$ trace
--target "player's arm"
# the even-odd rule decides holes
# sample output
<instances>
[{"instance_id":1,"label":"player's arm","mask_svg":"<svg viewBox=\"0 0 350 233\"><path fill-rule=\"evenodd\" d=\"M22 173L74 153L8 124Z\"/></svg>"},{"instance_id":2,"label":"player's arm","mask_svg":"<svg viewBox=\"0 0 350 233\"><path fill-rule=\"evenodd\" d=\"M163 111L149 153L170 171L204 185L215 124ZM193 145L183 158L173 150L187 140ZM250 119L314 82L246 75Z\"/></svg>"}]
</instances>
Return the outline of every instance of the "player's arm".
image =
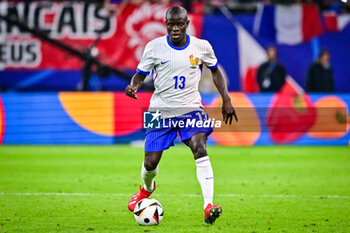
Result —
<instances>
[{"instance_id":1,"label":"player's arm","mask_svg":"<svg viewBox=\"0 0 350 233\"><path fill-rule=\"evenodd\" d=\"M149 75L154 66L154 59L153 52L154 54L153 46L148 43L145 47L140 63L138 64L136 72L132 78L130 83L125 89L125 91L126 95L132 98L137 99L137 97L136 93L138 90L142 85L147 75Z\"/></svg>"},{"instance_id":2,"label":"player's arm","mask_svg":"<svg viewBox=\"0 0 350 233\"><path fill-rule=\"evenodd\" d=\"M232 105L231 100L223 74L219 68L220 67L216 67L212 69L210 69L212 73L214 83L220 94L223 100L223 104L222 109L223 119L226 125L229 122L230 125L232 122L232 117L233 115L237 123L238 119L235 110Z\"/></svg>"},{"instance_id":3,"label":"player's arm","mask_svg":"<svg viewBox=\"0 0 350 233\"><path fill-rule=\"evenodd\" d=\"M135 99L137 99L138 98L136 94L137 90L141 87L147 75L139 73L135 73L135 74L132 78L130 83L125 89L125 91L126 95Z\"/></svg>"}]
</instances>

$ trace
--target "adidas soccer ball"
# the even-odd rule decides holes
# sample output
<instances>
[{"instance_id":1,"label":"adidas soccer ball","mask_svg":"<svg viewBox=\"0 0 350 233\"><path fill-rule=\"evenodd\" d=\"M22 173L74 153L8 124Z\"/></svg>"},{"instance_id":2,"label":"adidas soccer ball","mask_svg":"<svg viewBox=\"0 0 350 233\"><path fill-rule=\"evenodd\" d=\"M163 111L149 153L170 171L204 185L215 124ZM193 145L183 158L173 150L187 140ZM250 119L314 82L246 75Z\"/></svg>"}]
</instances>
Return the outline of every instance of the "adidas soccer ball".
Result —
<instances>
[{"instance_id":1,"label":"adidas soccer ball","mask_svg":"<svg viewBox=\"0 0 350 233\"><path fill-rule=\"evenodd\" d=\"M151 198L147 198L140 200L136 205L134 211L134 217L137 223L141 225L157 225L162 221L163 217L163 208L161 204L156 200Z\"/></svg>"}]
</instances>

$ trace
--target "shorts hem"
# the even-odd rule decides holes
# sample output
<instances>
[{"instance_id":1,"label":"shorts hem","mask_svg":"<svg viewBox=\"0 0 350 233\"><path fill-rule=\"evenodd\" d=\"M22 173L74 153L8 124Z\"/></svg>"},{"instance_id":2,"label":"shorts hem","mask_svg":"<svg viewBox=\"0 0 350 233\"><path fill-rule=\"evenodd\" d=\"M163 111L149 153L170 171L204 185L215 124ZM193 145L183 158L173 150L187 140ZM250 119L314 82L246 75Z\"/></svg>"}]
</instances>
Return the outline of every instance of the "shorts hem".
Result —
<instances>
[{"instance_id":1,"label":"shorts hem","mask_svg":"<svg viewBox=\"0 0 350 233\"><path fill-rule=\"evenodd\" d=\"M182 143L183 142L190 139L191 137L199 133L204 133L208 136L207 137L213 132L213 129L209 129L211 130L204 131L206 130L193 132L193 134L189 134L191 135L185 138L181 138Z\"/></svg>"},{"instance_id":2,"label":"shorts hem","mask_svg":"<svg viewBox=\"0 0 350 233\"><path fill-rule=\"evenodd\" d=\"M158 149L160 148L154 149L147 149L149 150L144 149L145 152L155 152L168 150L171 146L174 146L172 145L168 146L170 147L164 148Z\"/></svg>"}]
</instances>

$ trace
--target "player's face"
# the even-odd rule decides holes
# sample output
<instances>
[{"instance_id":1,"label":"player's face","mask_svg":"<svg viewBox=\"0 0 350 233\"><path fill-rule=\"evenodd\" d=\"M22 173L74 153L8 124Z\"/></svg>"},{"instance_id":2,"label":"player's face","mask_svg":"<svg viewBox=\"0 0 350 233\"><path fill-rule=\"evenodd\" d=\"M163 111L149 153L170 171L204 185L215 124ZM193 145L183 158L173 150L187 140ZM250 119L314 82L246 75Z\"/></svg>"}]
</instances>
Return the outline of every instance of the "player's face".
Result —
<instances>
[{"instance_id":1,"label":"player's face","mask_svg":"<svg viewBox=\"0 0 350 233\"><path fill-rule=\"evenodd\" d=\"M186 43L186 30L188 26L189 22L187 19L188 18L175 17L171 17L166 20L167 31L169 36L170 42L174 44L175 45L181 45L182 43Z\"/></svg>"}]
</instances>

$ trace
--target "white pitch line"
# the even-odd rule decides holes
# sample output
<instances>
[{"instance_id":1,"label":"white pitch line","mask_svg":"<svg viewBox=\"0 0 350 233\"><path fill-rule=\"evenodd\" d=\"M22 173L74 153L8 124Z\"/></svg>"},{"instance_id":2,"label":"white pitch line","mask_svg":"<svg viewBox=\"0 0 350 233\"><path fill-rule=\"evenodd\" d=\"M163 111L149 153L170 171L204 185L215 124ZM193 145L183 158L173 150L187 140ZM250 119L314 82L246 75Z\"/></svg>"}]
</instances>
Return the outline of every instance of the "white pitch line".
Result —
<instances>
[{"instance_id":1,"label":"white pitch line","mask_svg":"<svg viewBox=\"0 0 350 233\"><path fill-rule=\"evenodd\" d=\"M221 197L226 197L249 198L255 197L266 198L304 198L327 199L350 199L350 196L338 195L286 195L278 194L274 195L266 194L257 195L237 194L218 194L214 196ZM61 192L55 193L48 193L44 192L34 193L12 193L0 192L1 197L2 196L125 196L129 197L133 194L117 193L111 193L107 194L99 193L59 193ZM154 194L154 196L172 196L193 197L200 197L203 195L199 194Z\"/></svg>"}]
</instances>

